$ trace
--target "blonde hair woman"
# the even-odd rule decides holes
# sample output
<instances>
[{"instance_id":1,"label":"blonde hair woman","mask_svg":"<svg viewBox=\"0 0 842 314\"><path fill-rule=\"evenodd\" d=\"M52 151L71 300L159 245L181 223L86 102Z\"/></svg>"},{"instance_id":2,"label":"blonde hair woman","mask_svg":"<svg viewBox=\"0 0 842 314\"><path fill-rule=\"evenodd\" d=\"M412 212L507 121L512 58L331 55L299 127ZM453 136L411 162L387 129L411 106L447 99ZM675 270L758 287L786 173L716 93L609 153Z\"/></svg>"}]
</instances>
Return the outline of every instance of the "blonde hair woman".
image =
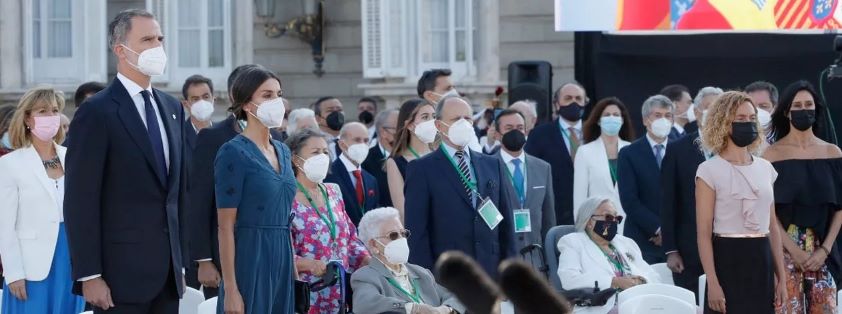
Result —
<instances>
[{"instance_id":1,"label":"blonde hair woman","mask_svg":"<svg viewBox=\"0 0 842 314\"><path fill-rule=\"evenodd\" d=\"M60 127L60 114L65 105L64 96L61 92L49 87L40 87L28 91L21 99L11 121L8 133L13 151L0 158L0 241L0 254L3 258L5 282L0 313L80 313L84 307L84 299L72 294L72 283L69 250L63 220L64 180L64 159L66 148L56 144L62 142L65 134Z\"/></svg>"},{"instance_id":2,"label":"blonde hair woman","mask_svg":"<svg viewBox=\"0 0 842 314\"><path fill-rule=\"evenodd\" d=\"M777 173L768 161L754 156L764 139L757 117L757 109L747 94L740 92L726 92L717 99L709 109L702 131L701 142L705 150L715 155L698 167L696 179L697 238L701 262L707 278L706 313L722 312L735 313L770 313L786 299L786 286L779 228L774 227L775 220L773 186Z\"/></svg>"}]
</instances>

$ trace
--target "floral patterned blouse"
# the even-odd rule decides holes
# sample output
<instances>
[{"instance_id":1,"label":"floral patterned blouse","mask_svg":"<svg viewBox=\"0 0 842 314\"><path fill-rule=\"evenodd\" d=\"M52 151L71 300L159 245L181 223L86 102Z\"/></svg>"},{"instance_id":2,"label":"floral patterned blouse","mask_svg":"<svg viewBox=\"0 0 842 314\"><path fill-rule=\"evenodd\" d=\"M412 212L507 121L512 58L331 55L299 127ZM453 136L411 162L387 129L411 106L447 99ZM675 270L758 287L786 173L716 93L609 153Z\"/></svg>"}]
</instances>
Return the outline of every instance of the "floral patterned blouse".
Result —
<instances>
[{"instance_id":1,"label":"floral patterned blouse","mask_svg":"<svg viewBox=\"0 0 842 314\"><path fill-rule=\"evenodd\" d=\"M339 186L335 184L325 183L329 202L336 223L337 241L332 241L328 225L322 219L309 203L300 203L297 199L293 201L292 210L294 217L292 221L292 226L293 243L296 261L301 258L320 260L326 264L333 260L340 260L349 273L348 280L350 279L350 273L361 267L362 261L370 254L358 238L356 228L347 215ZM311 293L310 301L311 305L309 313L337 313L340 305L340 291L337 284L330 288ZM313 282L320 279L309 272L301 272L301 280L308 282ZM318 208L322 214L326 214L326 208Z\"/></svg>"}]
</instances>

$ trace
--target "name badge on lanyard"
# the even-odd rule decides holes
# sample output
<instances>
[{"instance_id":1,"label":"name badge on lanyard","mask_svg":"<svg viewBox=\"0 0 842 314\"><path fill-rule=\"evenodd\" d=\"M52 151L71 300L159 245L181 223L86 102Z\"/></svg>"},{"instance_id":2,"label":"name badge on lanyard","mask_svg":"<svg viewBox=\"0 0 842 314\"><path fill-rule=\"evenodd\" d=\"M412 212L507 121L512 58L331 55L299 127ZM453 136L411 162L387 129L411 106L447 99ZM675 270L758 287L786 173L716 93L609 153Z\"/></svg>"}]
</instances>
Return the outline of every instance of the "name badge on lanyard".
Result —
<instances>
[{"instance_id":1,"label":"name badge on lanyard","mask_svg":"<svg viewBox=\"0 0 842 314\"><path fill-rule=\"evenodd\" d=\"M514 223L515 233L527 233L532 231L531 224L531 215L529 209L515 209L513 212Z\"/></svg>"},{"instance_id":2,"label":"name badge on lanyard","mask_svg":"<svg viewBox=\"0 0 842 314\"><path fill-rule=\"evenodd\" d=\"M480 216L490 229L494 230L499 223L503 220L503 216L498 209L489 198L485 198L482 202L478 212Z\"/></svg>"}]
</instances>

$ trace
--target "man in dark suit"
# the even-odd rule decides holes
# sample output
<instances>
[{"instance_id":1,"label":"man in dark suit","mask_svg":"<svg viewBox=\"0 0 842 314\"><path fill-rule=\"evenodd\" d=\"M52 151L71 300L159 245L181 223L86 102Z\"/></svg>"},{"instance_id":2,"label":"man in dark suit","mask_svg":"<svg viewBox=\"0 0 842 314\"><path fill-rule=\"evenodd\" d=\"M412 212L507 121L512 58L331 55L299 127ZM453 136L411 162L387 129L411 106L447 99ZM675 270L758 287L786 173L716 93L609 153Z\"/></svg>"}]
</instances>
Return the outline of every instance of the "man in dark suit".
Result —
<instances>
[{"instance_id":1,"label":"man in dark suit","mask_svg":"<svg viewBox=\"0 0 842 314\"><path fill-rule=\"evenodd\" d=\"M218 295L218 286L221 280L218 235L217 210L215 200L214 185L214 161L220 147L243 131L242 126L232 114L225 119L203 130L197 136L196 144L189 167L189 182L187 216L189 236L189 261L196 264L198 282L204 287L203 291L207 299ZM235 79L243 71L258 66L253 64L247 64L235 68L228 77L228 86L232 86ZM281 134L275 130L271 131L273 139L280 140Z\"/></svg>"},{"instance_id":2,"label":"man in dark suit","mask_svg":"<svg viewBox=\"0 0 842 314\"><path fill-rule=\"evenodd\" d=\"M330 172L324 181L339 184L345 205L345 210L352 222L357 225L366 211L376 208L379 202L379 190L376 178L360 166L366 158L369 150L368 146L369 140L367 127L360 122L352 122L343 126L339 132L337 145L341 150L339 157L332 163Z\"/></svg>"},{"instance_id":3,"label":"man in dark suit","mask_svg":"<svg viewBox=\"0 0 842 314\"><path fill-rule=\"evenodd\" d=\"M543 241L549 229L556 225L554 198L552 191L551 167L547 162L525 153L523 147L526 141L525 131L526 127L525 117L517 111L509 109L500 112L493 125L497 139L501 143L500 148L494 156L497 157L503 169L507 171L504 185L509 203L509 207L513 210L516 250L521 250L533 244L543 245ZM536 266L545 266L532 263Z\"/></svg>"},{"instance_id":4,"label":"man in dark suit","mask_svg":"<svg viewBox=\"0 0 842 314\"><path fill-rule=\"evenodd\" d=\"M668 143L668 135L671 128L674 110L674 105L669 99L661 95L655 95L647 99L642 106L642 114L647 134L621 150L618 155L618 186L621 204L627 215L624 231L624 235L634 240L640 248L644 258L649 264L664 262L664 253L662 247L660 209L662 204L660 175L663 157Z\"/></svg>"},{"instance_id":5,"label":"man in dark suit","mask_svg":"<svg viewBox=\"0 0 842 314\"><path fill-rule=\"evenodd\" d=\"M392 150L395 139L398 114L398 110L392 109L382 111L375 117L374 124L376 132L375 134L379 134L376 140L376 144L370 148L367 158L362 164L362 168L370 173L376 178L379 189L379 207L391 207L392 203L388 186L388 181L386 173L384 169L384 162L389 157Z\"/></svg>"},{"instance_id":6,"label":"man in dark suit","mask_svg":"<svg viewBox=\"0 0 842 314\"><path fill-rule=\"evenodd\" d=\"M555 200L556 219L558 225L573 225L573 160L577 148L582 145L582 121L583 109L588 101L584 88L577 83L568 83L563 85L554 93L553 102L559 117L552 123L543 124L532 130L525 147L526 152L545 161L551 165Z\"/></svg>"},{"instance_id":7,"label":"man in dark suit","mask_svg":"<svg viewBox=\"0 0 842 314\"><path fill-rule=\"evenodd\" d=\"M182 128L184 113L178 101L165 93L151 87L151 75L162 75L166 59L162 46L163 35L153 15L143 10L128 10L119 13L109 25L110 45L118 60L116 77L106 89L87 100L75 115L75 122L71 132L76 140L67 152L64 214L71 257L75 293L83 295L97 313L177 313L184 282L179 215L183 187L182 174L183 139Z\"/></svg>"},{"instance_id":8,"label":"man in dark suit","mask_svg":"<svg viewBox=\"0 0 842 314\"><path fill-rule=\"evenodd\" d=\"M689 133L686 129L685 129L690 122L690 117L689 113L692 112L692 108L693 100L690 95L689 90L686 86L679 84L672 84L664 87L659 94L665 96L671 100L675 107L675 113L674 124L669 136L669 140L675 140Z\"/></svg>"},{"instance_id":9,"label":"man in dark suit","mask_svg":"<svg viewBox=\"0 0 842 314\"><path fill-rule=\"evenodd\" d=\"M667 258L667 264L673 272L673 279L676 285L692 291L697 294L705 291L698 291L698 277L704 273L698 252L696 229L695 183L696 173L698 166L707 159L698 144L699 134L697 131L671 143L667 149L663 160L661 173L662 185L661 229L663 248Z\"/></svg>"},{"instance_id":10,"label":"man in dark suit","mask_svg":"<svg viewBox=\"0 0 842 314\"><path fill-rule=\"evenodd\" d=\"M212 81L208 78L200 75L192 75L185 80L182 89L182 93L183 99L181 103L185 111L190 114L189 122L184 123L185 129L185 144L191 151L195 149L197 136L200 130L204 129L212 125L211 119L213 112L215 99L213 85Z\"/></svg>"},{"instance_id":11,"label":"man in dark suit","mask_svg":"<svg viewBox=\"0 0 842 314\"><path fill-rule=\"evenodd\" d=\"M442 136L442 146L431 153L410 163L407 169L405 192L406 198L406 227L414 233L408 240L411 251L409 261L430 270L438 258L445 251L458 250L474 258L491 277L497 277L498 264L506 258L515 255L512 216L502 183L505 179L500 162L493 157L469 150L467 146L474 137L470 104L458 97L449 96L437 103L436 125Z\"/></svg>"},{"instance_id":12,"label":"man in dark suit","mask_svg":"<svg viewBox=\"0 0 842 314\"><path fill-rule=\"evenodd\" d=\"M704 113L712 102L724 92L721 88L710 86L701 88L694 99L691 109L694 114L695 120L690 122L684 127L686 134L699 132L699 122L703 117Z\"/></svg>"}]
</instances>

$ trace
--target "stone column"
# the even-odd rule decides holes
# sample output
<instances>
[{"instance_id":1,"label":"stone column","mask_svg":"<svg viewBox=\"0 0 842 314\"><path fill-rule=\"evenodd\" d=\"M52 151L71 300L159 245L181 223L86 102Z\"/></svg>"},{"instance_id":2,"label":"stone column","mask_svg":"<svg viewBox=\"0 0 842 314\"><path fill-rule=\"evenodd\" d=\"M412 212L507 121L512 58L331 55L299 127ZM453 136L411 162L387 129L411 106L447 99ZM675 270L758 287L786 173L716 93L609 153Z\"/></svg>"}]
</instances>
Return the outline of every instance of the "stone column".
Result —
<instances>
[{"instance_id":1,"label":"stone column","mask_svg":"<svg viewBox=\"0 0 842 314\"><path fill-rule=\"evenodd\" d=\"M499 6L499 0L474 0L478 2L478 12L473 12L473 18L478 19L478 27L477 38L473 39L478 41L478 51L473 51L477 58L477 81L485 83L496 83L500 81L500 60L499 51L500 47L499 42L499 21L500 17Z\"/></svg>"},{"instance_id":2,"label":"stone column","mask_svg":"<svg viewBox=\"0 0 842 314\"><path fill-rule=\"evenodd\" d=\"M18 89L23 87L23 68L24 64L23 55L24 54L22 13L23 13L21 4L23 1L15 0L13 1L0 1L0 89Z\"/></svg>"}]
</instances>

